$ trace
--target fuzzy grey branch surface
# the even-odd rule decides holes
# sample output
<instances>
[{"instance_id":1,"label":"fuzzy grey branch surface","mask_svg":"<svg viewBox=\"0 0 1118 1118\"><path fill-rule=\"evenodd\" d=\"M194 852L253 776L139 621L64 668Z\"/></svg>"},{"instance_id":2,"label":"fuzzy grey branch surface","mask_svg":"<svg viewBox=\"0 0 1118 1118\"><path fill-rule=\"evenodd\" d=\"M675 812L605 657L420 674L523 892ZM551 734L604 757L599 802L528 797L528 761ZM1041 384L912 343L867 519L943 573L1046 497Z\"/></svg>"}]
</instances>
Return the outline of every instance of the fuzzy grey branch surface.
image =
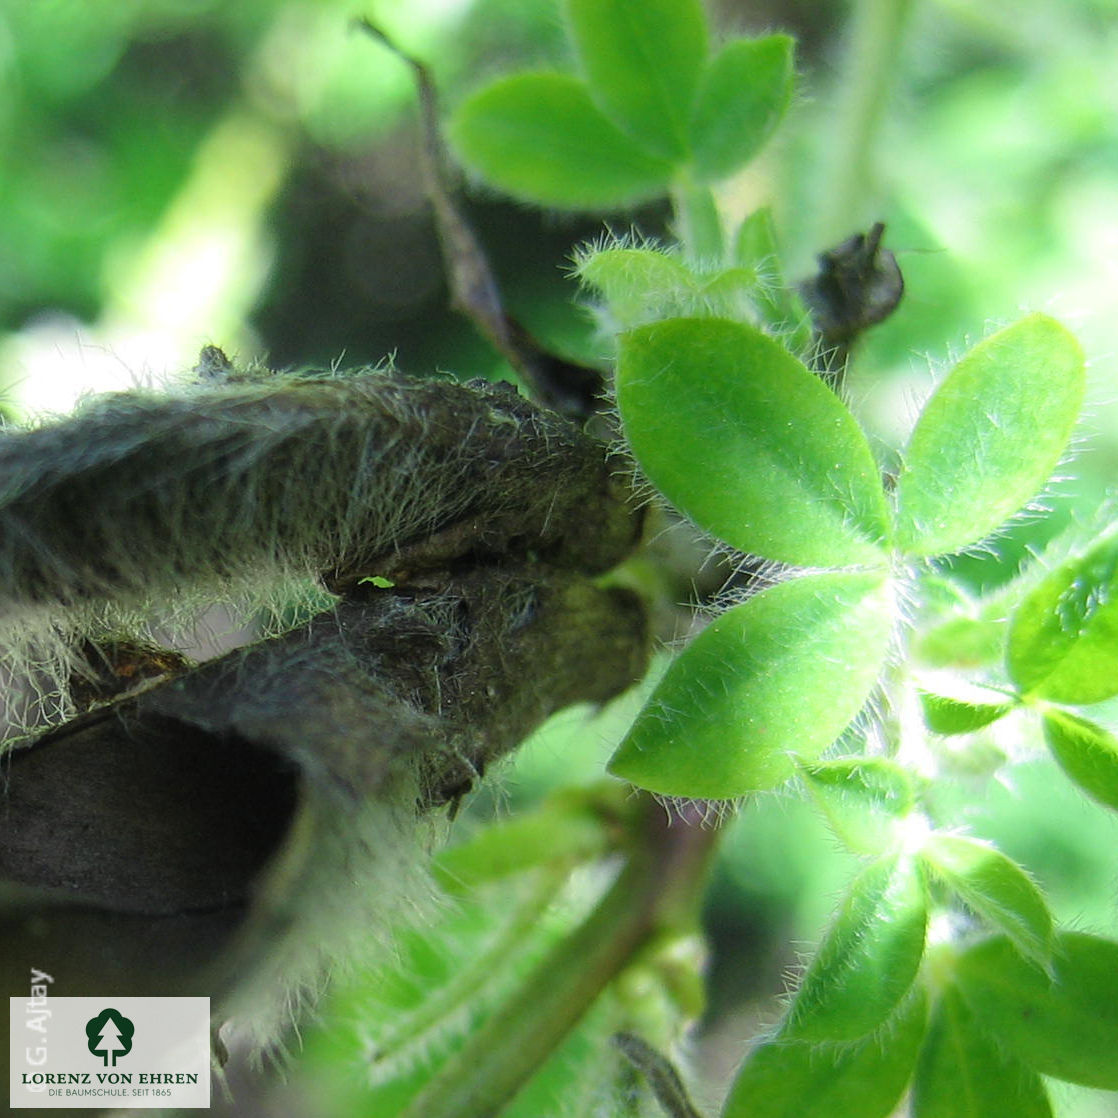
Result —
<instances>
[{"instance_id":1,"label":"fuzzy grey branch surface","mask_svg":"<svg viewBox=\"0 0 1118 1118\"><path fill-rule=\"evenodd\" d=\"M213 995L280 954L284 988L316 980L324 963L344 954L350 936L383 924L387 885L369 871L407 878L415 840L404 841L424 811L456 798L551 712L577 701L605 701L643 672L646 640L642 609L632 594L599 589L567 572L521 574L483 567L425 592L370 591L282 637L248 646L73 721L10 755L0 831L0 878L8 887L0 939L22 982L26 955L65 957L70 983L93 990L188 989Z\"/></svg>"},{"instance_id":2,"label":"fuzzy grey branch surface","mask_svg":"<svg viewBox=\"0 0 1118 1118\"><path fill-rule=\"evenodd\" d=\"M68 650L90 642L91 621L117 634L132 617L178 595L197 603L238 579L318 578L340 598L304 625L194 667L156 655L157 677L121 694L7 750L0 801L0 955L5 984L18 994L30 959L57 960L69 992L202 993L219 998L224 1012L245 1012L262 1044L316 992L325 974L361 957L403 906L423 908L422 847L430 839L432 808L454 801L548 714L573 702L603 702L641 677L647 654L646 624L639 600L627 591L597 588L591 578L622 560L639 538L639 520L602 447L570 423L500 387L408 380L393 373L222 382L165 396L139 392L93 400L77 416L0 438L0 627L9 633L30 618ZM375 573L391 587L362 582Z\"/></svg>"},{"instance_id":3,"label":"fuzzy grey branch surface","mask_svg":"<svg viewBox=\"0 0 1118 1118\"><path fill-rule=\"evenodd\" d=\"M136 637L136 619L157 617L164 627L186 624L205 605L224 600L283 609L283 589L303 579L342 593L368 574L406 582L420 574L478 562L534 561L595 574L616 564L634 544L640 525L599 444L557 415L528 403L508 386L415 380L382 371L344 375L273 376L183 387L169 394L139 391L93 398L72 417L0 435L0 640L14 674L37 678L42 698L27 715L11 709L8 720L31 729L76 713L66 694L67 679L91 670L79 654L82 638Z\"/></svg>"},{"instance_id":4,"label":"fuzzy grey branch surface","mask_svg":"<svg viewBox=\"0 0 1118 1118\"><path fill-rule=\"evenodd\" d=\"M182 390L174 396L140 391L96 398L71 417L0 438L0 596L10 606L152 597L204 577L228 579L270 567L312 569L344 582L369 571L387 573L407 562L408 547L440 531L470 522L469 544L476 554L502 555L527 546L555 565L602 571L615 563L633 540L633 518L614 501L603 501L613 486L599 447L568 422L527 402L508 386L427 381L374 372L361 375L283 377Z\"/></svg>"}]
</instances>

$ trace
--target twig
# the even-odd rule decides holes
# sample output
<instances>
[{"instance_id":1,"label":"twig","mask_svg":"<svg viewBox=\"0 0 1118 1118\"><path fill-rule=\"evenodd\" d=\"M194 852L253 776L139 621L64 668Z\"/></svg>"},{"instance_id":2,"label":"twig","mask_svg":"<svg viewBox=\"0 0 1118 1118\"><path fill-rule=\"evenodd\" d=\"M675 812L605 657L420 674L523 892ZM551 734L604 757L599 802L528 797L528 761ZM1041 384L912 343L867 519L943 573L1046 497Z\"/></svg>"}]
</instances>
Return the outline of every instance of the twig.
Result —
<instances>
[{"instance_id":1,"label":"twig","mask_svg":"<svg viewBox=\"0 0 1118 1118\"><path fill-rule=\"evenodd\" d=\"M421 167L425 192L432 206L446 270L452 305L466 315L521 377L536 400L572 418L585 419L600 409L605 380L599 370L570 361L549 352L525 327L504 310L499 287L475 233L455 199L455 188L448 169L449 163L439 121L437 93L427 67L397 45L383 30L365 17L353 24L383 45L410 67L415 80L421 116Z\"/></svg>"},{"instance_id":2,"label":"twig","mask_svg":"<svg viewBox=\"0 0 1118 1118\"><path fill-rule=\"evenodd\" d=\"M689 1099L686 1089L678 1072L669 1060L640 1037L629 1033L618 1033L612 1038L614 1044L634 1067L643 1073L663 1111L670 1118L701 1118Z\"/></svg>"}]
</instances>

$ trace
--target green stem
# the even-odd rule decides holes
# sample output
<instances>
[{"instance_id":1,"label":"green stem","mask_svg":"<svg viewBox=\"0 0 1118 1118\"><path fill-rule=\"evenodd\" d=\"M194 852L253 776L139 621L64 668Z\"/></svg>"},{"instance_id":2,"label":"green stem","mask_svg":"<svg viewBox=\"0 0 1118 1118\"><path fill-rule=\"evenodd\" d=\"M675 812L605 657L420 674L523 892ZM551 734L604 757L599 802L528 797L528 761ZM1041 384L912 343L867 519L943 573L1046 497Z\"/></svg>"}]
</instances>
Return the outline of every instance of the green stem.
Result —
<instances>
[{"instance_id":1,"label":"green stem","mask_svg":"<svg viewBox=\"0 0 1118 1118\"><path fill-rule=\"evenodd\" d=\"M873 215L873 152L875 139L889 98L893 76L897 71L906 25L913 0L854 0L846 58L837 82L840 100L831 129L836 138L830 174L822 176L825 201L821 208L823 223L818 243L827 244L864 225Z\"/></svg>"},{"instance_id":2,"label":"green stem","mask_svg":"<svg viewBox=\"0 0 1118 1118\"><path fill-rule=\"evenodd\" d=\"M703 265L720 265L724 257L724 233L721 219L712 191L705 185L696 183L688 177L681 176L672 189L672 200L678 237L682 244L687 258L691 263Z\"/></svg>"},{"instance_id":3,"label":"green stem","mask_svg":"<svg viewBox=\"0 0 1118 1118\"><path fill-rule=\"evenodd\" d=\"M656 931L692 920L703 881L703 870L713 849L717 830L697 824L666 824L662 808L647 799L647 840L631 853L615 881L581 925L551 951L504 1004L497 1007L457 1054L452 1056L409 1106L402 1118L494 1118L533 1075L616 976Z\"/></svg>"}]
</instances>

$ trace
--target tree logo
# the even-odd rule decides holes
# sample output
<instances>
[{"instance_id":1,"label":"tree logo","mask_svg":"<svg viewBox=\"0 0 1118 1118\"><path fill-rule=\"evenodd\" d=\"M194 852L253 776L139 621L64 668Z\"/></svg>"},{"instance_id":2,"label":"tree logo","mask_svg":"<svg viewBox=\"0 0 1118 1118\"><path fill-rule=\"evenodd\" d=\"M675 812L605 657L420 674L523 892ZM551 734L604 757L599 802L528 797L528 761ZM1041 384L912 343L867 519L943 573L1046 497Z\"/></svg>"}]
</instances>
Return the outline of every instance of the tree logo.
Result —
<instances>
[{"instance_id":1,"label":"tree logo","mask_svg":"<svg viewBox=\"0 0 1118 1118\"><path fill-rule=\"evenodd\" d=\"M87 1047L93 1055L102 1057L106 1067L116 1065L118 1057L128 1054L131 1050L135 1027L132 1021L113 1008L107 1008L87 1022L85 1028L88 1039Z\"/></svg>"}]
</instances>

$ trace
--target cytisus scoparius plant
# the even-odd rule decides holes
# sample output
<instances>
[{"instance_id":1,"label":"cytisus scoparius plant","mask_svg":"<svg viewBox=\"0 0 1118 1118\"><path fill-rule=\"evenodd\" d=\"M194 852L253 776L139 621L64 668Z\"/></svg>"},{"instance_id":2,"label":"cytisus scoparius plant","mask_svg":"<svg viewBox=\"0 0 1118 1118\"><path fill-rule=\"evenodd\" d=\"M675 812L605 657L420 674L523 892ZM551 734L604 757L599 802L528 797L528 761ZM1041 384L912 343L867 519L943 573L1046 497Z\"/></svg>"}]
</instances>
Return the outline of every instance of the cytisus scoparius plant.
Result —
<instances>
[{"instance_id":1,"label":"cytisus scoparius plant","mask_svg":"<svg viewBox=\"0 0 1118 1118\"><path fill-rule=\"evenodd\" d=\"M962 563L998 562L999 536L1021 516L1044 517L1054 477L1069 470L1089 384L1076 338L1048 313L1024 313L942 364L903 444L884 451L847 396L859 336L895 311L905 286L880 224L820 253L818 275L794 286L768 206L731 221L715 190L757 159L794 101L794 41L785 35L714 40L699 0L564 0L574 70L518 72L481 85L441 122L428 70L408 56L424 121L424 171L455 301L510 364L534 402L507 385L411 378L391 369L289 374L237 368L213 345L180 385L89 399L71 416L5 432L0 443L0 593L11 678L0 865L6 984L18 993L29 959L65 958L73 992L211 993L225 1041L287 1045L330 976L336 981L304 1056L309 1083L332 1082L317 1111L422 1118L720 1113L725 1118L1040 1118L1054 1113L1046 1079L1118 1091L1118 941L1056 922L1032 874L971 825L967 794L1045 749L1098 811L1118 809L1118 742L1105 704L1118 697L1118 528L1108 515L1068 531L985 596ZM707 870L731 818L777 795L810 803L855 865L844 893L779 1008L739 1044L739 1070L721 1099L687 1066L688 1029L702 1013L700 905ZM668 233L608 232L572 252L577 296L592 311L606 361L587 366L549 354L503 306L495 278L456 200L443 129L455 158L477 180L532 206L598 213L668 199ZM430 853L470 790L546 716L573 703L605 704L646 672L649 635L673 637L679 586L720 571L669 663L661 656L600 780L556 791L532 811L488 821ZM175 643L215 602L269 617L262 639L197 665Z\"/></svg>"}]
</instances>

